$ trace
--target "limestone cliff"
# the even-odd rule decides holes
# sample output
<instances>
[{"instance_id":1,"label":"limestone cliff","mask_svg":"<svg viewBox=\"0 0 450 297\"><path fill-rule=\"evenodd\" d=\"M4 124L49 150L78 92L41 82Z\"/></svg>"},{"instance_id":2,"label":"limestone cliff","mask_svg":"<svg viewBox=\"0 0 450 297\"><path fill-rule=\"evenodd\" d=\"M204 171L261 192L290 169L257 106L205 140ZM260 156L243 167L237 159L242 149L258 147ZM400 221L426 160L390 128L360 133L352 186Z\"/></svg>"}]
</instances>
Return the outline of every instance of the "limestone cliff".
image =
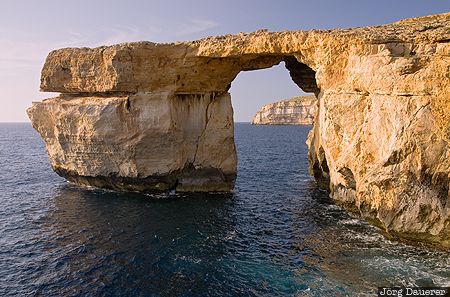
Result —
<instances>
[{"instance_id":1,"label":"limestone cliff","mask_svg":"<svg viewBox=\"0 0 450 297\"><path fill-rule=\"evenodd\" d=\"M313 124L313 121L316 110L316 105L317 99L313 96L298 96L292 98L265 105L256 113L252 119L252 124L257 125L308 125Z\"/></svg>"},{"instance_id":2,"label":"limestone cliff","mask_svg":"<svg viewBox=\"0 0 450 297\"><path fill-rule=\"evenodd\" d=\"M193 190L229 190L233 188L236 171L236 154L233 136L233 117L228 88L238 72L267 68L284 61L293 81L306 92L314 92L318 99L318 112L308 141L311 171L320 185L329 189L336 202L382 228L390 235L450 247L450 69L450 13L400 21L389 25L353 29L276 32L258 31L254 33L205 38L197 41L166 44L146 42L128 43L96 48L69 48L52 51L48 56L42 71L41 86L42 91L61 92L61 96L35 104L27 110L33 125L45 141L51 164L57 173L76 183L121 189L144 190L164 189Z\"/></svg>"}]
</instances>

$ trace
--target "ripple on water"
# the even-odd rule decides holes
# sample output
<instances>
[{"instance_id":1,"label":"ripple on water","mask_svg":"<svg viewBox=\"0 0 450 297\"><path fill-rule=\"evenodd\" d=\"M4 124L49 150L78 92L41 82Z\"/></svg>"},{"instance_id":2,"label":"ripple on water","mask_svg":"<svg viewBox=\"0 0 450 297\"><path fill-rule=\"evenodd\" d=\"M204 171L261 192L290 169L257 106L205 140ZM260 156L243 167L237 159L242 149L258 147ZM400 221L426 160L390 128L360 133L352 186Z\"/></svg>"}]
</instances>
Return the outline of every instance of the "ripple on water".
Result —
<instances>
[{"instance_id":1,"label":"ripple on water","mask_svg":"<svg viewBox=\"0 0 450 297\"><path fill-rule=\"evenodd\" d=\"M0 295L5 296L103 296L149 296L154 295L169 296L188 295L205 296L371 296L378 285L450 285L449 253L428 250L388 241L378 233L377 229L349 215L330 201L327 193L317 190L307 172L305 138L310 127L261 127L244 124L236 124L236 141L239 158L239 168L235 192L231 194L187 194L175 193L153 194L125 193L72 186L51 171L42 142L29 125L0 125L0 169L4 173L0 178L0 246Z\"/></svg>"}]
</instances>

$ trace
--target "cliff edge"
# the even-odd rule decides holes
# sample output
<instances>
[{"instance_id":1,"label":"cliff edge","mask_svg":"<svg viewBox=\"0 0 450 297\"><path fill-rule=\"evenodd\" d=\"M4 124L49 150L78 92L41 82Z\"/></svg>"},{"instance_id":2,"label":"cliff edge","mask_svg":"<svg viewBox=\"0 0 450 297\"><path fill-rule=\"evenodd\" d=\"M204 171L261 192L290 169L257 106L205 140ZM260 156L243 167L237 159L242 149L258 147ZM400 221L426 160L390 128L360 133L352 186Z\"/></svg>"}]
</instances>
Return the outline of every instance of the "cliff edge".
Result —
<instances>
[{"instance_id":1,"label":"cliff edge","mask_svg":"<svg viewBox=\"0 0 450 297\"><path fill-rule=\"evenodd\" d=\"M292 98L283 100L265 105L256 113L252 119L252 124L255 125L312 125L317 108L317 100L315 96L298 96Z\"/></svg>"}]
</instances>

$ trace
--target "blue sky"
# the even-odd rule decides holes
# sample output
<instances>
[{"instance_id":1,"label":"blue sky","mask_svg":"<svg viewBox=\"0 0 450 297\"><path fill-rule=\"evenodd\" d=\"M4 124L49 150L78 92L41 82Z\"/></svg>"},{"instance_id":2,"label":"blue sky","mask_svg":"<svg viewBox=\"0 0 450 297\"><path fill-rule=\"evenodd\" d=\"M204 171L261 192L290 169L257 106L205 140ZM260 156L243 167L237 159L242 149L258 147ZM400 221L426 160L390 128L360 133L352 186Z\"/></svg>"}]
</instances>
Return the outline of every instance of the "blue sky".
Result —
<instances>
[{"instance_id":1,"label":"blue sky","mask_svg":"<svg viewBox=\"0 0 450 297\"><path fill-rule=\"evenodd\" d=\"M79 0L75 1L53 0L28 1L18 0L2 0L0 4L0 98L1 102L0 115L0 122L28 121L25 110L32 102L56 95L51 93L39 93L40 72L47 53L52 49L64 47L92 47L130 41L146 40L160 42L191 40L213 35L253 31L264 28L270 31L342 28L384 24L406 18L450 11L450 0L436 0L359 0L259 1L250 0L206 1L149 1ZM291 82L287 70L281 65L264 70L240 73L233 83L230 91L232 95L236 121L250 121L251 117L263 104L301 94L301 90Z\"/></svg>"}]
</instances>

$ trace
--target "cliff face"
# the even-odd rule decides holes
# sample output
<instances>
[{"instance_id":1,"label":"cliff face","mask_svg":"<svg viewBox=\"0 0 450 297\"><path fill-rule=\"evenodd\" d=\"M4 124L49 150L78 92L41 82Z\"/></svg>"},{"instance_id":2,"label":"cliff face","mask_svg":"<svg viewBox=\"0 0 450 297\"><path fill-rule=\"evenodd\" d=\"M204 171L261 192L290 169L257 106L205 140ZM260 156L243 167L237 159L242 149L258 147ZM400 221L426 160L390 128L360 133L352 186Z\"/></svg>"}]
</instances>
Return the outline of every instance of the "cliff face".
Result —
<instances>
[{"instance_id":1,"label":"cliff face","mask_svg":"<svg viewBox=\"0 0 450 297\"><path fill-rule=\"evenodd\" d=\"M236 174L236 158L232 116L231 97L227 94L176 95L168 93L142 94L125 94L105 97L97 96L62 95L34 105L29 111L31 121L46 143L52 167L60 175L77 184L126 190L163 190L176 189L180 191L228 191L232 189Z\"/></svg>"},{"instance_id":2,"label":"cliff face","mask_svg":"<svg viewBox=\"0 0 450 297\"><path fill-rule=\"evenodd\" d=\"M312 125L316 111L317 100L315 96L299 96L293 98L269 104L265 105L256 113L252 119L252 124L257 125Z\"/></svg>"},{"instance_id":3,"label":"cliff face","mask_svg":"<svg viewBox=\"0 0 450 297\"><path fill-rule=\"evenodd\" d=\"M450 13L401 21L383 26L341 30L301 31L270 33L265 31L208 38L192 42L157 44L148 42L130 43L98 48L70 48L53 51L48 56L42 71L41 90L64 93L59 97L33 104L28 113L33 125L45 141L52 166L59 174L76 183L123 189L148 190L160 189L197 190L232 190L236 171L236 152L234 147L232 110L228 88L239 72L270 67L284 61L293 81L306 92L314 92L318 100L318 112L308 141L310 168L319 184L329 189L336 202L366 218L392 235L450 247L450 69Z\"/></svg>"}]
</instances>

